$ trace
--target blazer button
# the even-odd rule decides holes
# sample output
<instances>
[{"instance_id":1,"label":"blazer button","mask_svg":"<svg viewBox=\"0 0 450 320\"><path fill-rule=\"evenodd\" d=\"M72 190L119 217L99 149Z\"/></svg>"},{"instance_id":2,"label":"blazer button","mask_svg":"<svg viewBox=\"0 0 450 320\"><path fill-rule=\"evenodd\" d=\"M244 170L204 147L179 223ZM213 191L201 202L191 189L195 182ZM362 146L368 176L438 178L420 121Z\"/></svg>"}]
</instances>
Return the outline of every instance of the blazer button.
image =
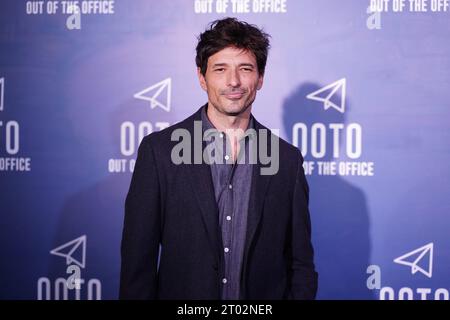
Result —
<instances>
[{"instance_id":1,"label":"blazer button","mask_svg":"<svg viewBox=\"0 0 450 320\"><path fill-rule=\"evenodd\" d=\"M217 271L218 270L218 266L219 265L215 264L213 265L213 269Z\"/></svg>"}]
</instances>

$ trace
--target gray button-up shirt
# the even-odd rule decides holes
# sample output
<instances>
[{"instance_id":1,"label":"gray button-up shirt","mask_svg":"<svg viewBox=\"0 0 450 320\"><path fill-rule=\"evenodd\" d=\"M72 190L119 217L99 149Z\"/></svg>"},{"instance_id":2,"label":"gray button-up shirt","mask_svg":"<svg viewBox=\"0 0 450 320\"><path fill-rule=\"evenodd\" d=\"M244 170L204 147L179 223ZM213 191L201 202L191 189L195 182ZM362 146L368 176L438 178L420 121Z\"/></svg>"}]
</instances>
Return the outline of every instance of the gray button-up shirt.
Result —
<instances>
[{"instance_id":1,"label":"gray button-up shirt","mask_svg":"<svg viewBox=\"0 0 450 320\"><path fill-rule=\"evenodd\" d=\"M202 125L207 141L205 150L209 150L207 158L210 164L215 195L219 211L219 222L222 234L225 268L222 277L222 300L239 299L240 291L241 270L246 236L248 209L252 177L252 163L253 155L250 151L250 142L256 141L254 130L247 131L242 140L237 162L233 162L229 140L224 132L219 132L210 121L207 116L207 105L202 110ZM252 115L247 129L254 129Z\"/></svg>"}]
</instances>

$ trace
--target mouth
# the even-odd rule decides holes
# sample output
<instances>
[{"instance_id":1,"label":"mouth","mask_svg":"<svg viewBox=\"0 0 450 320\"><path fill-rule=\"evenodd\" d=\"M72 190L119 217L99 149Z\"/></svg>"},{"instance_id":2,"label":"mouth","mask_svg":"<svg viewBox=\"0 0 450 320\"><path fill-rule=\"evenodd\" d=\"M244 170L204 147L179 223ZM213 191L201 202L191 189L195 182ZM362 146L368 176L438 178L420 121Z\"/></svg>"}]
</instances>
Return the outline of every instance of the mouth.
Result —
<instances>
[{"instance_id":1,"label":"mouth","mask_svg":"<svg viewBox=\"0 0 450 320\"><path fill-rule=\"evenodd\" d=\"M224 95L227 99L234 100L238 100L242 98L244 96L244 92L240 91L238 92L233 92L225 93Z\"/></svg>"}]
</instances>

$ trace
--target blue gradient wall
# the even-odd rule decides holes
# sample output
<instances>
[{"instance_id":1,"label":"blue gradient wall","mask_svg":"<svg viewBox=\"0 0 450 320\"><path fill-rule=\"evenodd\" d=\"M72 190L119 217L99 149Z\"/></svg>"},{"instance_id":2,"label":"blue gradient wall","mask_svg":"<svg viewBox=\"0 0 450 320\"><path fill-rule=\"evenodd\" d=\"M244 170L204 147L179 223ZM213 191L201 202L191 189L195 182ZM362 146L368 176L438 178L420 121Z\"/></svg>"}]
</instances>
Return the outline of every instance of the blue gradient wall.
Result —
<instances>
[{"instance_id":1,"label":"blue gradient wall","mask_svg":"<svg viewBox=\"0 0 450 320\"><path fill-rule=\"evenodd\" d=\"M368 10L370 2L361 0L237 1L240 7L233 7L233 1L100 1L100 6L84 1L77 2L81 13L62 1L19 1L0 2L0 249L0 299L116 299L118 292L123 207L140 137L182 120L207 101L196 79L195 56L196 38L212 20L227 16L233 16L263 27L273 38L263 86L253 106L253 115L269 128L279 129L282 137L300 147L305 157L305 169L311 190L310 205L319 282L318 299L448 299L450 287L450 89L450 13L444 5L437 11L436 1L429 1L428 11L412 12L409 7L395 13L392 0L388 12L372 13ZM64 289L63 280L73 276L73 264L81 273L81 289Z\"/></svg>"}]
</instances>

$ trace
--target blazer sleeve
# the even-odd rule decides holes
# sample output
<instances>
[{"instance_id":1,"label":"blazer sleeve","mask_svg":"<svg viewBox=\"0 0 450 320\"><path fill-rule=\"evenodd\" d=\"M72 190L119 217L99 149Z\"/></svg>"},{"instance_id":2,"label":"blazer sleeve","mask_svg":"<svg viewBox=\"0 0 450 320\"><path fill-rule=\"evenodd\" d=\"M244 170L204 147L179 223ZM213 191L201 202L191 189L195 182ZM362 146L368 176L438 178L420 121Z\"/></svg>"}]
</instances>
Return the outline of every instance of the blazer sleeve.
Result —
<instances>
[{"instance_id":1,"label":"blazer sleeve","mask_svg":"<svg viewBox=\"0 0 450 320\"><path fill-rule=\"evenodd\" d=\"M157 271L160 237L160 210L160 189L157 168L151 144L150 136L146 136L142 141L139 147L135 166L125 204L125 215L121 246L121 266L119 299L157 299Z\"/></svg>"},{"instance_id":2,"label":"blazer sleeve","mask_svg":"<svg viewBox=\"0 0 450 320\"><path fill-rule=\"evenodd\" d=\"M308 206L309 200L309 188L304 174L303 165L303 158L299 150L298 155L298 165L293 197L292 228L292 241L291 245L292 251L292 270L290 299L315 299L317 290L318 276L314 264L314 254L311 239L311 224Z\"/></svg>"}]
</instances>

